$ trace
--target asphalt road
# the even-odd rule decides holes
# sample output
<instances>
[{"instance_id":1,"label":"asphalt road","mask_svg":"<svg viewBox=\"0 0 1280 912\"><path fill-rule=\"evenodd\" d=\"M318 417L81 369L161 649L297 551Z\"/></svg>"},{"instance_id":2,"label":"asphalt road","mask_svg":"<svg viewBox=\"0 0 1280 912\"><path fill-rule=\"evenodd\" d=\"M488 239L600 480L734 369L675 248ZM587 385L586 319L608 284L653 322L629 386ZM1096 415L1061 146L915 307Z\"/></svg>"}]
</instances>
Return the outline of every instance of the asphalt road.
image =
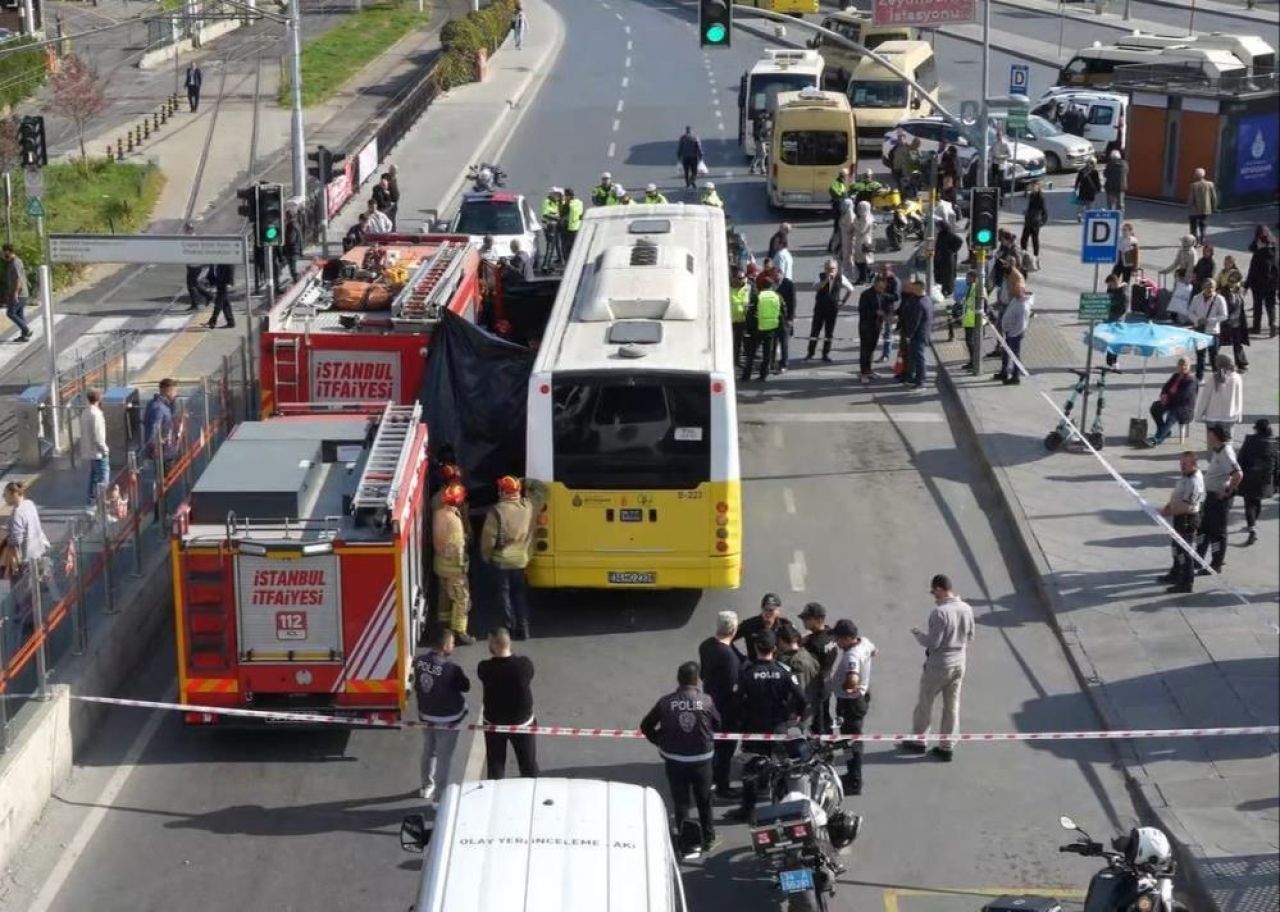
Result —
<instances>
[{"instance_id":1,"label":"asphalt road","mask_svg":"<svg viewBox=\"0 0 1280 912\"><path fill-rule=\"evenodd\" d=\"M965 691L963 724L966 731L1065 730L1097 727L1035 599L1030 578L1006 548L1012 533L1001 524L973 453L955 435L937 390L909 393L885 381L865 388L855 383L856 347L843 340L833 366L803 366L740 393L746 558L742 590L702 594L551 595L540 600L528 653L540 669L535 688L539 718L550 723L633 726L727 607L749 615L765 590L779 591L792 615L808 600L822 600L836 617L853 617L880 648L869 731L893 731L908 724L921 655L908 631L925 619L930 574L949 572L980 618ZM397 848L398 820L414 806L418 739L408 733L225 734L185 730L177 718L123 709L115 713L1 887L0 909L160 910L405 908L411 900L420 864ZM1065 812L1100 832L1132 823L1133 812L1105 744L965 746L952 765L899 758L888 748L868 751L865 796L849 802L868 822L843 878L835 909L938 912L978 909L992 891L1082 889L1092 868L1058 852L1057 816ZM585 192L606 166L629 187L675 187L673 140L687 122L701 131L715 179L734 217L759 250L773 227L759 178L746 178L733 127L738 75L759 53L760 41L736 36L733 51L702 55L685 8L659 2L557 0L570 30L566 50L502 156L513 186L535 194L554 183ZM686 884L693 910L768 910L779 905L746 848L742 826L725 826L726 847L708 862L687 866ZM656 754L644 743L542 739L539 748L543 772L663 784ZM796 217L796 274L801 280L816 273L828 223ZM132 692L161 699L170 692L173 665L170 646L162 642ZM942 78L962 86L964 73L943 47ZM798 331L807 331L811 295L802 292ZM469 671L483 652L472 646L459 655ZM843 316L839 332L852 336L853 319Z\"/></svg>"}]
</instances>

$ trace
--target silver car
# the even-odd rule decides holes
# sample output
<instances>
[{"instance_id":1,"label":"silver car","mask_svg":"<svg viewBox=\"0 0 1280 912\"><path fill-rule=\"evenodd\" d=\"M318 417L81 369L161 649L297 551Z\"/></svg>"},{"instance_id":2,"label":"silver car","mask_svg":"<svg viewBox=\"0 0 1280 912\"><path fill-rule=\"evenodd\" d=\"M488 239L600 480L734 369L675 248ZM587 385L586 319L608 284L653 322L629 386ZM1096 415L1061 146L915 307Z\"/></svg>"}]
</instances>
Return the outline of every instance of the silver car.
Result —
<instances>
[{"instance_id":1,"label":"silver car","mask_svg":"<svg viewBox=\"0 0 1280 912\"><path fill-rule=\"evenodd\" d=\"M1027 129L1016 137L1019 145L1026 144L1042 152L1045 162L1045 168L1048 173L1081 170L1089 158L1095 155L1093 144L1082 137L1067 133L1047 119L1031 113L1027 118ZM1005 132L1006 112L992 112L992 118L1000 131ZM1014 137L1006 135L1006 141L1012 141Z\"/></svg>"}]
</instances>

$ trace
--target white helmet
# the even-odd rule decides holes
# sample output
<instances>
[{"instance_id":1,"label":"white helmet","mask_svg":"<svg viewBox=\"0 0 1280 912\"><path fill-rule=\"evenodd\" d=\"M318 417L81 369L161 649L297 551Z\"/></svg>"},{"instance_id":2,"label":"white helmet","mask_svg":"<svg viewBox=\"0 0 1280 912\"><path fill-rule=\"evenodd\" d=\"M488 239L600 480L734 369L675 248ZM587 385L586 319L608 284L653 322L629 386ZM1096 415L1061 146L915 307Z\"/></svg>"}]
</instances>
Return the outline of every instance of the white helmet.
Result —
<instances>
[{"instance_id":1,"label":"white helmet","mask_svg":"<svg viewBox=\"0 0 1280 912\"><path fill-rule=\"evenodd\" d=\"M1160 829L1153 827L1140 827L1130 830L1126 854L1130 864L1152 867L1160 867L1168 864L1172 855L1171 845L1167 836Z\"/></svg>"},{"instance_id":2,"label":"white helmet","mask_svg":"<svg viewBox=\"0 0 1280 912\"><path fill-rule=\"evenodd\" d=\"M712 181L706 181L703 185L704 191L715 191L716 187L715 183Z\"/></svg>"},{"instance_id":3,"label":"white helmet","mask_svg":"<svg viewBox=\"0 0 1280 912\"><path fill-rule=\"evenodd\" d=\"M626 195L627 191L621 184L616 183L610 188L614 196L621 196Z\"/></svg>"},{"instance_id":4,"label":"white helmet","mask_svg":"<svg viewBox=\"0 0 1280 912\"><path fill-rule=\"evenodd\" d=\"M657 190L657 184L651 182L646 185L646 193L655 193Z\"/></svg>"},{"instance_id":5,"label":"white helmet","mask_svg":"<svg viewBox=\"0 0 1280 912\"><path fill-rule=\"evenodd\" d=\"M612 182L612 177L611 173L606 171L602 173L601 179L601 183L603 184Z\"/></svg>"}]
</instances>

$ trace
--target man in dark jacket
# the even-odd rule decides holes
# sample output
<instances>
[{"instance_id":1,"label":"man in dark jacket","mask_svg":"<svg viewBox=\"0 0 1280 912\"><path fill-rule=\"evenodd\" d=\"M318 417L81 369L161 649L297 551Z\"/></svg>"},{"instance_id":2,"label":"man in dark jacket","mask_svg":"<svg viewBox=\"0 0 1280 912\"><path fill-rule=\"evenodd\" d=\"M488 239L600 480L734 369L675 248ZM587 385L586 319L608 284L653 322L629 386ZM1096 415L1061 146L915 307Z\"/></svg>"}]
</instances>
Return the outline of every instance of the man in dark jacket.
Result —
<instances>
[{"instance_id":1,"label":"man in dark jacket","mask_svg":"<svg viewBox=\"0 0 1280 912\"><path fill-rule=\"evenodd\" d=\"M660 698L639 725L645 737L658 748L663 758L675 816L675 832L682 838L690 807L690 795L696 805L701 831L700 847L707 854L721 842L715 833L711 807L711 771L713 752L713 734L722 728L721 716L712 698L699 688L699 663L690 661L679 666L677 674L678 689ZM681 846L696 855L697 849L691 846Z\"/></svg>"},{"instance_id":2,"label":"man in dark jacket","mask_svg":"<svg viewBox=\"0 0 1280 912\"><path fill-rule=\"evenodd\" d=\"M778 645L778 661L791 671L805 698L806 710L802 720L806 728L811 727L815 710L824 689L820 666L816 658L802 646L800 633L790 626L780 626L776 634Z\"/></svg>"},{"instance_id":3,"label":"man in dark jacket","mask_svg":"<svg viewBox=\"0 0 1280 912\"><path fill-rule=\"evenodd\" d=\"M1248 536L1244 544L1248 546L1257 542L1256 523L1260 515L1263 500L1274 495L1280 454L1280 447L1267 418L1259 418L1254 425L1254 432L1245 438L1238 455L1238 461L1244 476L1239 489L1243 499Z\"/></svg>"},{"instance_id":4,"label":"man in dark jacket","mask_svg":"<svg viewBox=\"0 0 1280 912\"><path fill-rule=\"evenodd\" d=\"M513 655L510 631L500 626L489 637L490 658L478 663L477 675L483 686L483 721L488 724L530 727L536 724L531 683L535 673L533 663L528 657ZM535 736L531 734L511 734L486 731L484 735L486 751L486 774L489 779L502 779L505 775L507 743L513 748L521 777L538 777Z\"/></svg>"},{"instance_id":5,"label":"man in dark jacket","mask_svg":"<svg viewBox=\"0 0 1280 912\"><path fill-rule=\"evenodd\" d=\"M691 126L687 126L678 141L677 148L677 158L682 168L686 189L694 189L696 185L696 179L698 175L698 164L703 160L703 151L700 141L694 132Z\"/></svg>"},{"instance_id":6,"label":"man in dark jacket","mask_svg":"<svg viewBox=\"0 0 1280 912\"><path fill-rule=\"evenodd\" d=\"M756 638L761 632L768 631L775 633L780 626L794 627L791 621L781 614L781 601L775 593L767 593L762 597L760 613L741 622L733 639L735 643L740 640L744 641L748 659L755 661L759 660L760 656L756 648Z\"/></svg>"},{"instance_id":7,"label":"man in dark jacket","mask_svg":"<svg viewBox=\"0 0 1280 912\"><path fill-rule=\"evenodd\" d=\"M420 721L431 724L423 729L423 749L420 768L421 774L420 797L436 805L449 783L452 760L460 733L457 727L467 715L466 693L470 691L470 682L464 671L451 661L454 645L453 633L449 628L441 627L432 631L427 652L415 658L412 665L412 674ZM450 726L437 728L433 725Z\"/></svg>"},{"instance_id":8,"label":"man in dark jacket","mask_svg":"<svg viewBox=\"0 0 1280 912\"><path fill-rule=\"evenodd\" d=\"M810 601L798 615L807 633L803 642L805 648L818 662L822 687L817 694L817 704L812 707L813 730L814 734L831 734L832 724L830 700L832 693L830 674L839 655L839 648L832 630L826 625L827 611L822 604Z\"/></svg>"},{"instance_id":9,"label":"man in dark jacket","mask_svg":"<svg viewBox=\"0 0 1280 912\"><path fill-rule=\"evenodd\" d=\"M189 64L185 74L184 83L188 98L190 111L195 113L198 109L202 85L202 72L198 64L193 62Z\"/></svg>"},{"instance_id":10,"label":"man in dark jacket","mask_svg":"<svg viewBox=\"0 0 1280 912\"><path fill-rule=\"evenodd\" d=\"M923 284L916 279L906 282L898 315L904 362L904 371L900 381L914 389L922 387L926 379L925 350L928 344L928 336L932 318L930 303L924 293Z\"/></svg>"},{"instance_id":11,"label":"man in dark jacket","mask_svg":"<svg viewBox=\"0 0 1280 912\"><path fill-rule=\"evenodd\" d=\"M721 715L723 730L736 731L736 693L742 664L747 661L732 644L737 635L738 615L731 611L723 611L718 614L715 635L704 640L699 647L699 659L706 693L712 698ZM736 797L737 793L730 782L732 759L738 743L732 740L716 741L713 749L712 778L716 797L724 799Z\"/></svg>"}]
</instances>

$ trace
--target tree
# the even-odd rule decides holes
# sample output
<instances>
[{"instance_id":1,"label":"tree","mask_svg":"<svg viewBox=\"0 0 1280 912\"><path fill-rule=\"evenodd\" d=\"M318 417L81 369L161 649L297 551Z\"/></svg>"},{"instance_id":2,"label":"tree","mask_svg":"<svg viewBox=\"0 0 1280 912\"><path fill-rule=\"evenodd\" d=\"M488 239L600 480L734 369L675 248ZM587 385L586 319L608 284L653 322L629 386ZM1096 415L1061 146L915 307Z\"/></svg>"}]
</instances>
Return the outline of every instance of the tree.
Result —
<instances>
[{"instance_id":1,"label":"tree","mask_svg":"<svg viewBox=\"0 0 1280 912\"><path fill-rule=\"evenodd\" d=\"M48 109L70 121L76 131L82 163L87 163L84 130L90 120L101 113L107 107L106 79L98 73L97 69L85 63L73 52L62 58L59 69L48 79L53 93Z\"/></svg>"},{"instance_id":2,"label":"tree","mask_svg":"<svg viewBox=\"0 0 1280 912\"><path fill-rule=\"evenodd\" d=\"M9 172L17 170L20 162L20 151L18 139L18 132L19 118L16 116L0 117L0 171Z\"/></svg>"}]
</instances>

